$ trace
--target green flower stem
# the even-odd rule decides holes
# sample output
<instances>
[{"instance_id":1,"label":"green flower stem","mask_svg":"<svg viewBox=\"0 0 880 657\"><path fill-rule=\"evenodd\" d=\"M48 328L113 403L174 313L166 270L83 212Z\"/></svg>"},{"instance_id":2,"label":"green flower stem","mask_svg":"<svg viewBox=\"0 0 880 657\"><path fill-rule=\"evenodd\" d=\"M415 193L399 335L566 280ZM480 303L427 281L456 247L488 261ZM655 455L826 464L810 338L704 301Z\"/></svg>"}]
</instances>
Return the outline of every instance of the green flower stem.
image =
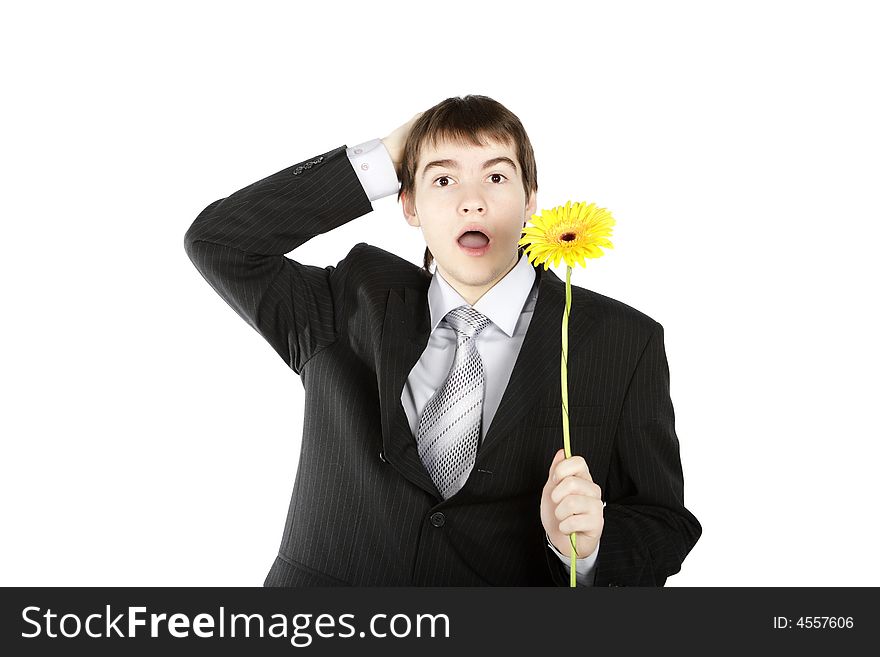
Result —
<instances>
[{"instance_id":1,"label":"green flower stem","mask_svg":"<svg viewBox=\"0 0 880 657\"><path fill-rule=\"evenodd\" d=\"M563 433L565 458L571 458L569 427L567 372L568 348L568 326L571 303L571 266L566 266L566 302L562 325L561 387ZM571 544L570 569L570 587L576 587L576 562L577 558L576 541L576 536L574 532L569 535Z\"/></svg>"}]
</instances>

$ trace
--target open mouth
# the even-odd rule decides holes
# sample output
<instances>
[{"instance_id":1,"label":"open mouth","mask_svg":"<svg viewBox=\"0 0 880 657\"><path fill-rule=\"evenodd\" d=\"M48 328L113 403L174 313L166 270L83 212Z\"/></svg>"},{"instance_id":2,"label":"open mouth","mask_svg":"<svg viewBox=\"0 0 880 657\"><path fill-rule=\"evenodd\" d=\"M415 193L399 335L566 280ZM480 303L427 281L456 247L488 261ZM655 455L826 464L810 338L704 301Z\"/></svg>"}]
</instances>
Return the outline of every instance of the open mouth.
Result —
<instances>
[{"instance_id":1,"label":"open mouth","mask_svg":"<svg viewBox=\"0 0 880 657\"><path fill-rule=\"evenodd\" d=\"M478 225L468 225L463 228L457 239L458 243L462 248L470 250L479 251L485 249L491 241L491 237L485 229Z\"/></svg>"}]
</instances>

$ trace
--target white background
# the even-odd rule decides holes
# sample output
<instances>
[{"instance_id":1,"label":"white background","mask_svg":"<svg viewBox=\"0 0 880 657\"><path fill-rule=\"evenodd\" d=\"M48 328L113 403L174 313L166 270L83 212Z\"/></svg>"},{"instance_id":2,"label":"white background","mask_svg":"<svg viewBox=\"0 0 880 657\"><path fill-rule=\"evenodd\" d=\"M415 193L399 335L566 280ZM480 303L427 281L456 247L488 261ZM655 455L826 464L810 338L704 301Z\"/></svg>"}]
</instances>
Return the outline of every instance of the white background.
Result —
<instances>
[{"instance_id":1,"label":"white background","mask_svg":"<svg viewBox=\"0 0 880 657\"><path fill-rule=\"evenodd\" d=\"M183 234L204 206L270 174L335 147L384 136L415 114L452 95L491 95L521 117L538 159L538 210L573 200L592 200L615 213L614 250L574 271L572 281L640 309L664 325L687 505L702 523L704 534L668 586L880 585L874 529L877 515L877 233L880 162L877 23L870 2L444 2L271 3L267 2L34 3L5 10L0 36L4 73L2 160L3 205L2 441L0 585L261 585L279 546L299 456L303 392L298 376L208 286L184 254ZM374 202L374 212L305 244L294 256L308 264L333 265L362 240L421 264L424 243L391 196Z\"/></svg>"}]
</instances>

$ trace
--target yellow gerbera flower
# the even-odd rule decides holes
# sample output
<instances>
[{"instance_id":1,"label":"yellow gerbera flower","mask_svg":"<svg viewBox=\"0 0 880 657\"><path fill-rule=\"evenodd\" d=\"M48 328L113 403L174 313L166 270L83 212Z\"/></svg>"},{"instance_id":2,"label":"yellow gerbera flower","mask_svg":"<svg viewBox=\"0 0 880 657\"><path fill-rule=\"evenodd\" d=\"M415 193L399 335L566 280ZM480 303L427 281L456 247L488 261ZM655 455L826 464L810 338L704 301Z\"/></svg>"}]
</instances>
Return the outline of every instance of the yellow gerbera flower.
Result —
<instances>
[{"instance_id":1,"label":"yellow gerbera flower","mask_svg":"<svg viewBox=\"0 0 880 657\"><path fill-rule=\"evenodd\" d=\"M614 248L609 239L615 221L608 209L596 207L595 203L578 202L573 205L569 200L565 205L542 211L541 215L532 215L532 225L525 228L519 242L521 246L527 245L525 251L530 261L537 265L543 263L546 270L552 260L554 267L563 259L569 268L579 264L586 267L585 258L598 258L605 254L600 247Z\"/></svg>"},{"instance_id":2,"label":"yellow gerbera flower","mask_svg":"<svg viewBox=\"0 0 880 657\"><path fill-rule=\"evenodd\" d=\"M609 211L604 208L597 208L595 203L577 202L573 206L569 200L565 205L542 211L542 215L532 215L533 225L524 229L519 244L533 264L544 264L545 271L552 260L555 267L563 259L566 264L566 300L562 320L561 386L563 439L565 458L572 458L570 438L568 403L568 327L572 301L571 278L572 267L578 264L585 266L585 258L598 258L605 254L600 247L614 248L608 239L616 222ZM576 533L570 533L570 587L576 587Z\"/></svg>"}]
</instances>

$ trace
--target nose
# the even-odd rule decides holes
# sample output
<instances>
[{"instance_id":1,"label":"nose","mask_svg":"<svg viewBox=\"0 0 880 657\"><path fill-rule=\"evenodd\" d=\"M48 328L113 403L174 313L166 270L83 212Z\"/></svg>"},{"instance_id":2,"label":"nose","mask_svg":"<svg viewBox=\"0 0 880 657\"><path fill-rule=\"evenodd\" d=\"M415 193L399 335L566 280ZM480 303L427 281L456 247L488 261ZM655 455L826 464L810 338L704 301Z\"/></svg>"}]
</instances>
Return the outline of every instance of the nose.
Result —
<instances>
[{"instance_id":1,"label":"nose","mask_svg":"<svg viewBox=\"0 0 880 657\"><path fill-rule=\"evenodd\" d=\"M469 185L465 183L461 186L460 212L464 215L468 216L477 215L483 215L486 210L485 200L483 196L483 192L478 185Z\"/></svg>"},{"instance_id":2,"label":"nose","mask_svg":"<svg viewBox=\"0 0 880 657\"><path fill-rule=\"evenodd\" d=\"M485 202L477 195L467 195L469 196L460 202L460 210L463 214L468 215L476 214L481 216L485 211Z\"/></svg>"}]
</instances>

